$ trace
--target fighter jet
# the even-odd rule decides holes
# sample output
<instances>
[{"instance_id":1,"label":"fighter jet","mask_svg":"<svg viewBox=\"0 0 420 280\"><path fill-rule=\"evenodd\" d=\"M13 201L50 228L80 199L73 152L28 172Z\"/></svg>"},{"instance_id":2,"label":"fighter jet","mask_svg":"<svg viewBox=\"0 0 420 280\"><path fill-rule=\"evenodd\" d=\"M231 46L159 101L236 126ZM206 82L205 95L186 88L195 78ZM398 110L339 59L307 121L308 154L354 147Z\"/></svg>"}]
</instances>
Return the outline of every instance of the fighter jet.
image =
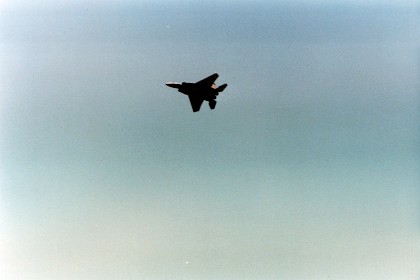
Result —
<instances>
[{"instance_id":1,"label":"fighter jet","mask_svg":"<svg viewBox=\"0 0 420 280\"><path fill-rule=\"evenodd\" d=\"M167 86L178 89L178 91L188 96L192 107L193 112L199 111L203 101L208 101L210 109L214 109L216 105L216 99L218 94L224 90L227 86L227 83L217 87L214 82L219 76L216 72L210 76L206 78L195 83L186 83L188 82L176 83L170 82L166 83Z\"/></svg>"}]
</instances>

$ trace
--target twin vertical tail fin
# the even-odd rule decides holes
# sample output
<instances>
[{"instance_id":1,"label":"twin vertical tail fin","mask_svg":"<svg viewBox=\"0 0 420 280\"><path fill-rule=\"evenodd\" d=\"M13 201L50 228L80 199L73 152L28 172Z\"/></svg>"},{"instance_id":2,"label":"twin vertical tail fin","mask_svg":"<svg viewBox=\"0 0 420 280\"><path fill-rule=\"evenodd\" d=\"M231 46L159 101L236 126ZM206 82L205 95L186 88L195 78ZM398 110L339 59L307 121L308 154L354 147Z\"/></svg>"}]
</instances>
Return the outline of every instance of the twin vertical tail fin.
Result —
<instances>
[{"instance_id":1,"label":"twin vertical tail fin","mask_svg":"<svg viewBox=\"0 0 420 280\"><path fill-rule=\"evenodd\" d=\"M224 84L222 85L217 88L216 89L217 92L222 92L227 86L227 84Z\"/></svg>"},{"instance_id":2,"label":"twin vertical tail fin","mask_svg":"<svg viewBox=\"0 0 420 280\"><path fill-rule=\"evenodd\" d=\"M216 103L216 100L210 100L209 103L210 110L211 108L212 110L215 109L217 101Z\"/></svg>"}]
</instances>

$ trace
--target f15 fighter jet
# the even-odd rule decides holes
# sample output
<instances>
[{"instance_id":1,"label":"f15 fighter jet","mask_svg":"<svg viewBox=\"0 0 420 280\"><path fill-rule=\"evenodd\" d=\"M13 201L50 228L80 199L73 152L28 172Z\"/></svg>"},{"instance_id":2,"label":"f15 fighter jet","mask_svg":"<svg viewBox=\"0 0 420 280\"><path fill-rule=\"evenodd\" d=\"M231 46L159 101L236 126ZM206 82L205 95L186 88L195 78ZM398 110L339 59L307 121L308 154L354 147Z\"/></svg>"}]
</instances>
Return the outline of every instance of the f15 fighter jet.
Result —
<instances>
[{"instance_id":1,"label":"f15 fighter jet","mask_svg":"<svg viewBox=\"0 0 420 280\"><path fill-rule=\"evenodd\" d=\"M217 95L224 90L227 86L227 84L224 84L218 87L217 88L214 82L220 76L216 73L202 80L195 83L185 83L187 82L179 83L174 83L172 82L166 83L167 86L178 89L178 91L188 96L192 107L193 112L199 111L202 104L204 100L208 101L210 109L215 109Z\"/></svg>"}]
</instances>

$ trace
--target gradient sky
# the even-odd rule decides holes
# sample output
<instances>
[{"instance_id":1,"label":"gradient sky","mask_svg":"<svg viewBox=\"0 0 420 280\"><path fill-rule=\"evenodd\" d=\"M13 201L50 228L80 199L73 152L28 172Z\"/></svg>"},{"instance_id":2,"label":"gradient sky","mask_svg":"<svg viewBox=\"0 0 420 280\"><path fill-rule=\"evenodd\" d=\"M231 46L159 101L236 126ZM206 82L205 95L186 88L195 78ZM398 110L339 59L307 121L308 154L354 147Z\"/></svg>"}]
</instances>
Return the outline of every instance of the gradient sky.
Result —
<instances>
[{"instance_id":1,"label":"gradient sky","mask_svg":"<svg viewBox=\"0 0 420 280\"><path fill-rule=\"evenodd\" d=\"M419 10L414 1L345 1L335 5L333 1L151 1L22 1L0 2L0 278L5 280L170 279L291 279L371 279L420 280L419 81ZM227 89L219 95L217 108L212 112L205 103L199 113L192 113L188 98L165 86L168 81L197 81L215 72L220 74L218 83L229 83Z\"/></svg>"}]
</instances>

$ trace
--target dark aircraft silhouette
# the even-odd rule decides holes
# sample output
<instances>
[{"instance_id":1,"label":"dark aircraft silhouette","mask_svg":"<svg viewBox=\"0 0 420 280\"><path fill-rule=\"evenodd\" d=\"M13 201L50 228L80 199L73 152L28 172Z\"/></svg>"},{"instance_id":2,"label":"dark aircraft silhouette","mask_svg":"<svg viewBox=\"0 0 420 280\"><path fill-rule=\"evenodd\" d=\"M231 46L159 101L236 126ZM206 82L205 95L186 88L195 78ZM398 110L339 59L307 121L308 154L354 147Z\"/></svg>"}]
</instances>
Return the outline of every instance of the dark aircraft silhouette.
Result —
<instances>
[{"instance_id":1,"label":"dark aircraft silhouette","mask_svg":"<svg viewBox=\"0 0 420 280\"><path fill-rule=\"evenodd\" d=\"M202 104L204 100L208 101L210 109L214 109L216 105L216 99L218 94L224 90L227 86L227 84L224 84L216 88L215 81L219 76L216 72L210 76L202 80L195 83L185 83L187 82L179 83L171 83L173 82L166 83L167 86L178 89L179 92L183 93L188 96L192 107L193 112L199 111Z\"/></svg>"}]
</instances>

